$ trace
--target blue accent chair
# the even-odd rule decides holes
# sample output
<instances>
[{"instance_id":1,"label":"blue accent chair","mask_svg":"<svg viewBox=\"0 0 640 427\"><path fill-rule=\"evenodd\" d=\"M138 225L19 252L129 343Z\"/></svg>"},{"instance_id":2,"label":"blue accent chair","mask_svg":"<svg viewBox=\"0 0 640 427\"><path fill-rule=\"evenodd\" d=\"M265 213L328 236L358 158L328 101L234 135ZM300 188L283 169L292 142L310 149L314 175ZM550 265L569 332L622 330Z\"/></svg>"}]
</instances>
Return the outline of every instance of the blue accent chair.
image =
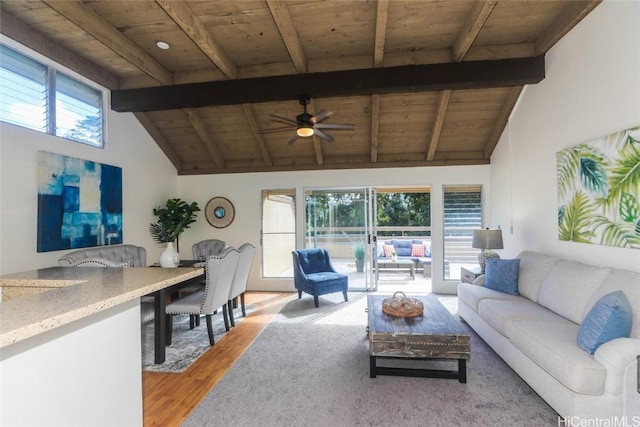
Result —
<instances>
[{"instance_id":1,"label":"blue accent chair","mask_svg":"<svg viewBox=\"0 0 640 427\"><path fill-rule=\"evenodd\" d=\"M294 281L295 287L298 291L299 300L304 292L314 296L315 307L318 308L319 304L318 296L342 291L345 301L348 301L347 293L348 285L348 277L347 275L336 272L331 263L329 255L326 249L317 248L315 249L303 249L292 251L294 272Z\"/></svg>"}]
</instances>

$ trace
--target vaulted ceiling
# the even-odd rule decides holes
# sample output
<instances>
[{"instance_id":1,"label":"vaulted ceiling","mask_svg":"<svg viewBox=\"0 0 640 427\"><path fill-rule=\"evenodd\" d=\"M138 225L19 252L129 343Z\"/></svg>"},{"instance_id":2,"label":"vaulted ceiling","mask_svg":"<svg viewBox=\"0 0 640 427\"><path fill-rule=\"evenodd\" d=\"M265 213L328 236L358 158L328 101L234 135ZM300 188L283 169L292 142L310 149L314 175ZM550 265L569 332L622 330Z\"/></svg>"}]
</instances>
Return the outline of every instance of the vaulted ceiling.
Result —
<instances>
[{"instance_id":1,"label":"vaulted ceiling","mask_svg":"<svg viewBox=\"0 0 640 427\"><path fill-rule=\"evenodd\" d=\"M111 90L111 109L132 111L181 174L205 174L268 171L487 164L524 85L539 83L544 77L544 54L597 5L599 1L326 0L98 1L25 1L1 0L0 5L1 33L51 58ZM293 139L296 118L303 110L299 96L310 95L309 114L321 113L325 127L311 137ZM330 129L332 124L355 124L354 130ZM171 46L165 51L156 46L160 40ZM331 142L318 136L326 134L335 139Z\"/></svg>"}]
</instances>

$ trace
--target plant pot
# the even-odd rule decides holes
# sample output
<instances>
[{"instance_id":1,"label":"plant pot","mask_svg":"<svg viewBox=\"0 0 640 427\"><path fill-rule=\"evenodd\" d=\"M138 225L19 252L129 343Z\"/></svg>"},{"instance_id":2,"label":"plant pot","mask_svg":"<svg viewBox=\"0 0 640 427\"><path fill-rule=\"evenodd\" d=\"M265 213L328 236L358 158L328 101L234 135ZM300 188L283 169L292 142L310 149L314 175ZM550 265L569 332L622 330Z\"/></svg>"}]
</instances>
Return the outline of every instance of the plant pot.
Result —
<instances>
[{"instance_id":1,"label":"plant pot","mask_svg":"<svg viewBox=\"0 0 640 427\"><path fill-rule=\"evenodd\" d=\"M356 271L359 272L363 272L364 270L364 260L355 260L356 267Z\"/></svg>"},{"instance_id":2,"label":"plant pot","mask_svg":"<svg viewBox=\"0 0 640 427\"><path fill-rule=\"evenodd\" d=\"M391 260L393 262L397 262L398 258L397 259L397 255L392 255Z\"/></svg>"},{"instance_id":3,"label":"plant pot","mask_svg":"<svg viewBox=\"0 0 640 427\"><path fill-rule=\"evenodd\" d=\"M178 267L180 259L179 253L174 248L173 242L168 242L166 248L162 253L160 257L160 266L164 268L174 268Z\"/></svg>"}]
</instances>

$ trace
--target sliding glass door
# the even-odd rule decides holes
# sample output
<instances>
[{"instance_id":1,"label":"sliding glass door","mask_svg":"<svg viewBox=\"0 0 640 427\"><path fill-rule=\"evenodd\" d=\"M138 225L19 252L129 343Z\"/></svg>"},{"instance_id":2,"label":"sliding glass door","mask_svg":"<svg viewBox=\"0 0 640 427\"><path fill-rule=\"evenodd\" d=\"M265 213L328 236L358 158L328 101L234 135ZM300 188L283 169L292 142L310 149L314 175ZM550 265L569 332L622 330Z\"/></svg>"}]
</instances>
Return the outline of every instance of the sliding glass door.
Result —
<instances>
[{"instance_id":1,"label":"sliding glass door","mask_svg":"<svg viewBox=\"0 0 640 427\"><path fill-rule=\"evenodd\" d=\"M372 256L375 252L375 190L370 188L359 188L357 189L317 189L305 191L305 217L306 221L305 242L305 247L310 248L320 247L327 249L336 270L349 276L349 290L374 290L375 286L372 263L376 260Z\"/></svg>"}]
</instances>

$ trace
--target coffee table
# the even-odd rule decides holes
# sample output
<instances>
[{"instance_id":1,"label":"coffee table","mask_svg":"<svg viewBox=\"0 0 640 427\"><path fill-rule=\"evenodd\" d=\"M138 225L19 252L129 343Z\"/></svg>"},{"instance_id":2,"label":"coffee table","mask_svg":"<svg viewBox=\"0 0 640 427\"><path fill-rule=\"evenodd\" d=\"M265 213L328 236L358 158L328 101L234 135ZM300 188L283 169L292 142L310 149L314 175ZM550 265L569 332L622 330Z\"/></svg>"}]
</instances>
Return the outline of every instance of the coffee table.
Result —
<instances>
[{"instance_id":1,"label":"coffee table","mask_svg":"<svg viewBox=\"0 0 640 427\"><path fill-rule=\"evenodd\" d=\"M470 359L470 336L458 320L432 295L411 296L424 302L424 315L413 318L392 317L382 312L382 301L389 295L367 295L368 333L370 349L370 377L374 378L379 375L413 376L458 379L460 383L466 383L466 361ZM444 370L382 367L376 365L379 358L398 359L449 359L458 361L458 370Z\"/></svg>"},{"instance_id":2,"label":"coffee table","mask_svg":"<svg viewBox=\"0 0 640 427\"><path fill-rule=\"evenodd\" d=\"M379 272L380 268L399 269L409 269L409 273L412 279L415 280L415 264L413 260L407 259L398 259L394 261L390 259L380 259L377 261L376 278L377 280L379 276Z\"/></svg>"}]
</instances>

